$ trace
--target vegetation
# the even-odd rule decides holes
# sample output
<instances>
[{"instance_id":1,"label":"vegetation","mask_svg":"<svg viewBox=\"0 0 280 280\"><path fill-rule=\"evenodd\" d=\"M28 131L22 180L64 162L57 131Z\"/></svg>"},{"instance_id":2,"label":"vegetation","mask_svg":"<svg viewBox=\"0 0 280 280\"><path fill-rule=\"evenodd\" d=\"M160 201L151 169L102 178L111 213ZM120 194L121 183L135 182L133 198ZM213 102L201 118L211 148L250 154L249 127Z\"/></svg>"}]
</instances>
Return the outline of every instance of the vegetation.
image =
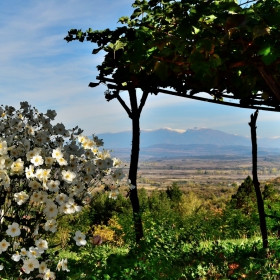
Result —
<instances>
[{"instance_id":1,"label":"vegetation","mask_svg":"<svg viewBox=\"0 0 280 280\"><path fill-rule=\"evenodd\" d=\"M93 232L92 243L83 248L76 248L76 253L68 253L68 247L73 251L74 246L65 242L64 250L53 249L53 254L69 258L70 279L277 279L280 272L278 239L280 230L279 221L278 193L268 184L262 191L257 176L256 124L257 112L251 116L251 128L253 153L253 181L249 176L231 198L202 198L193 193L185 193L176 185L169 186L166 191L154 191L150 195L137 189L137 174L139 154L140 128L139 119L148 95L161 92L178 96L205 100L194 95L201 92L207 92L212 102L243 107L265 109L279 111L280 96L279 71L279 38L280 12L278 0L252 1L239 4L233 0L188 1L154 0L136 0L133 5L135 9L131 17L122 17L119 21L125 25L115 30L94 31L90 28L86 31L71 29L65 39L69 42L75 40L82 42L86 40L97 44L98 48L93 50L93 55L102 50L106 53L102 64L97 67L99 71L98 83L89 83L90 88L105 83L109 87L104 96L108 100L117 99L126 111L132 121L133 139L129 174L130 188L128 195L132 204L127 206L126 199L114 196L115 202L101 196L95 199L97 203L83 209L75 218L88 225L88 232ZM74 226L66 219L63 233L58 231L55 237L62 240L65 236L65 228ZM130 108L119 95L123 89L129 92ZM137 87L142 90L142 98L138 106L136 92ZM222 100L231 97L241 102L233 104ZM65 279L65 272L61 271L58 277ZM163 88L172 88L172 92ZM136 232L136 243L133 237ZM261 233L263 246L260 241Z\"/></svg>"},{"instance_id":2,"label":"vegetation","mask_svg":"<svg viewBox=\"0 0 280 280\"><path fill-rule=\"evenodd\" d=\"M66 274L60 273L57 279L177 279L277 279L280 272L279 254L280 250L277 234L278 220L267 217L270 243L270 249L263 250L260 235L256 198L248 199L251 205L250 213L243 210L248 209L247 202L236 205L235 201L237 197L252 185L252 180L248 176L232 198L225 197L208 199L199 197L193 192L184 193L175 183L164 191L153 191L149 194L145 189L140 189L139 193L145 237L141 244L136 244L134 238L133 221L131 217L132 209L130 203L121 195L115 200L109 200L106 194L96 195L94 205L98 205L96 209L85 210L76 217L76 221L80 220L92 228L92 235L99 234L103 237L103 243L99 245L89 244L82 248L75 249L73 245L62 250L54 249L53 253L62 258L67 258L70 271ZM279 217L280 213L279 204L280 194L274 192L273 199L265 199L266 212L270 207ZM93 225L92 218L106 210L111 217L105 221L95 220ZM255 193L249 190L248 198ZM65 227L72 227L70 223L66 223ZM60 230L57 235L61 234Z\"/></svg>"},{"instance_id":3,"label":"vegetation","mask_svg":"<svg viewBox=\"0 0 280 280\"><path fill-rule=\"evenodd\" d=\"M86 40L97 44L98 48L93 50L93 55L102 50L106 52L102 65L97 66L99 73L99 83L89 83L92 88L104 82L108 87L105 96L108 101L116 98L121 104L131 119L133 134L129 178L135 187L129 194L133 209L134 222L137 242L143 237L143 231L136 183L139 154L140 128L139 119L149 93L155 93L162 92L178 96L193 98L196 93L207 92L219 103L229 105L229 102L221 102L224 97L231 97L241 102L234 106L265 109L277 111L280 103L279 64L279 37L280 17L279 0L268 0L250 1L238 4L235 0L226 1L222 0L175 1L171 0L136 0L132 6L136 9L130 17L123 17L118 20L125 25L113 31L108 29L101 31L94 31L90 28L85 32L72 28L64 39L68 42L75 40L82 42ZM253 147L253 179L257 200L264 248L268 246L266 225L264 213L263 201L257 177L256 125L257 111L251 118L250 122ZM119 94L121 90L129 91L130 109ZM136 88L140 88L143 92L140 105L137 105ZM163 90L167 87L172 88L172 92Z\"/></svg>"}]
</instances>

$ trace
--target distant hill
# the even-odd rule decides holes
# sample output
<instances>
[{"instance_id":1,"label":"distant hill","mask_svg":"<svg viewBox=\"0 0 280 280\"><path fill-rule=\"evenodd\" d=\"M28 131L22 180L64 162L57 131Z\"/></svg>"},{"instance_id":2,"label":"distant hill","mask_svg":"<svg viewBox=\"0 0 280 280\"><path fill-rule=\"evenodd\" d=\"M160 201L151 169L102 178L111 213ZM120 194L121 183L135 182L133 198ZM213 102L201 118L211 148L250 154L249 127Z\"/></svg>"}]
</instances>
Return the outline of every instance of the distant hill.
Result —
<instances>
[{"instance_id":1,"label":"distant hill","mask_svg":"<svg viewBox=\"0 0 280 280\"><path fill-rule=\"evenodd\" d=\"M217 130L206 128L195 128L184 131L178 131L166 128L149 131L141 130L140 151L140 156L147 158L157 158L200 157L217 157L230 159L236 157L251 157L251 139L241 136L230 134ZM129 158L131 150L131 141L132 134L129 130L124 132L114 133L107 133L99 134L98 137L104 140L104 148L115 150L111 155L123 158ZM280 155L280 138L263 138L258 140L258 156L267 156Z\"/></svg>"},{"instance_id":2,"label":"distant hill","mask_svg":"<svg viewBox=\"0 0 280 280\"><path fill-rule=\"evenodd\" d=\"M197 128L189 129L184 132L180 132L166 128L155 130L149 131L141 130L140 146L141 148L159 144L188 145L194 144L211 145L236 146L236 145L247 146L251 146L251 139L241 136L230 134L217 130L206 128ZM105 148L127 148L131 147L132 135L131 131L123 131L125 132L111 133L107 133L99 134L98 137L104 140ZM258 146L266 148L280 148L280 138L259 138L258 141Z\"/></svg>"},{"instance_id":3,"label":"distant hill","mask_svg":"<svg viewBox=\"0 0 280 280\"><path fill-rule=\"evenodd\" d=\"M179 158L197 158L210 159L231 160L239 158L250 158L251 160L252 151L250 146L221 146L217 145L197 144L184 145L162 144L158 144L147 147L140 148L140 159ZM258 156L270 158L269 160L279 158L280 156L280 149L274 148L264 148L258 147ZM128 160L130 159L131 149L129 148L115 148L111 154L112 156Z\"/></svg>"}]
</instances>

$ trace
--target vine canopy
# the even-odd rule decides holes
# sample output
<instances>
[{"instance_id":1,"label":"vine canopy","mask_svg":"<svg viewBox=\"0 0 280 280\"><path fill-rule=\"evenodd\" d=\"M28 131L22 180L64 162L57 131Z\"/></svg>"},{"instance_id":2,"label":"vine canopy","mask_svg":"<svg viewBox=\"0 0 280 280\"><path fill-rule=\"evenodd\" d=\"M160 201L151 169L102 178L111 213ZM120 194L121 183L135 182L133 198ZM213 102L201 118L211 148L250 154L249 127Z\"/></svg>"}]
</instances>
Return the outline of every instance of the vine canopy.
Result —
<instances>
[{"instance_id":1,"label":"vine canopy","mask_svg":"<svg viewBox=\"0 0 280 280\"><path fill-rule=\"evenodd\" d=\"M231 97L240 102L240 106L244 105L255 105L269 107L278 111L280 103L280 0L267 0L251 1L239 4L233 0L182 0L178 1L164 0L136 0L133 5L134 11L130 17L124 16L118 20L124 25L113 30L107 29L100 31L71 29L64 39L68 42L75 40L82 42L86 40L98 45L91 53L96 54L102 50L106 52L102 64L97 66L99 83L90 83L89 86L95 87L100 83L106 83L109 87L117 89L139 88L146 92L157 94L164 88L170 88L180 96L193 96L198 93L205 92L211 95L211 99L220 101L225 97ZM106 98L110 99L108 93Z\"/></svg>"}]
</instances>

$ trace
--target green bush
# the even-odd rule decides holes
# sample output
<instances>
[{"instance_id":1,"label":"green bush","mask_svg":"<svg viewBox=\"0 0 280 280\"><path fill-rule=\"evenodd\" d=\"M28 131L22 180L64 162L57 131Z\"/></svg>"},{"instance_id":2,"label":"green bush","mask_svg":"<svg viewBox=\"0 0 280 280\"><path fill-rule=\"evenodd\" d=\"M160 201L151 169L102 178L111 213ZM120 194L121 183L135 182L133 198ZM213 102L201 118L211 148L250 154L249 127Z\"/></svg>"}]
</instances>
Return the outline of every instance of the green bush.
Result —
<instances>
[{"instance_id":1,"label":"green bush","mask_svg":"<svg viewBox=\"0 0 280 280\"><path fill-rule=\"evenodd\" d=\"M103 224L107 225L109 220L116 214L128 213L131 208L131 205L129 199L121 195L118 195L116 199L112 199L108 197L108 194L104 193L96 193L93 197L92 202L91 200L90 207L91 211L87 213L92 224L93 225L99 224L97 225Z\"/></svg>"}]
</instances>

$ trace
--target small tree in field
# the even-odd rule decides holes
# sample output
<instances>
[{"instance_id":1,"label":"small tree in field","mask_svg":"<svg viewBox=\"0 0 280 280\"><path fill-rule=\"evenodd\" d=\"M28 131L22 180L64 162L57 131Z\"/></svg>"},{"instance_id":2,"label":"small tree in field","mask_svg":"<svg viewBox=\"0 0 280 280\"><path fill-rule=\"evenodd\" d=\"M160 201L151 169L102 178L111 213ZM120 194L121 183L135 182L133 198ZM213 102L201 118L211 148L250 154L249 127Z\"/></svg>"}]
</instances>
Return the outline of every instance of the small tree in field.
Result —
<instances>
[{"instance_id":1,"label":"small tree in field","mask_svg":"<svg viewBox=\"0 0 280 280\"><path fill-rule=\"evenodd\" d=\"M254 185L252 180L250 176L249 175L239 187L236 194L232 195L231 202L234 208L239 209L241 209L245 214L249 215L251 211L255 208L256 199L256 195L254 189Z\"/></svg>"},{"instance_id":2,"label":"small tree in field","mask_svg":"<svg viewBox=\"0 0 280 280\"><path fill-rule=\"evenodd\" d=\"M264 187L264 191L262 193L264 201L265 200L274 200L277 196L277 191L274 186L274 185L270 183L266 183Z\"/></svg>"}]
</instances>

